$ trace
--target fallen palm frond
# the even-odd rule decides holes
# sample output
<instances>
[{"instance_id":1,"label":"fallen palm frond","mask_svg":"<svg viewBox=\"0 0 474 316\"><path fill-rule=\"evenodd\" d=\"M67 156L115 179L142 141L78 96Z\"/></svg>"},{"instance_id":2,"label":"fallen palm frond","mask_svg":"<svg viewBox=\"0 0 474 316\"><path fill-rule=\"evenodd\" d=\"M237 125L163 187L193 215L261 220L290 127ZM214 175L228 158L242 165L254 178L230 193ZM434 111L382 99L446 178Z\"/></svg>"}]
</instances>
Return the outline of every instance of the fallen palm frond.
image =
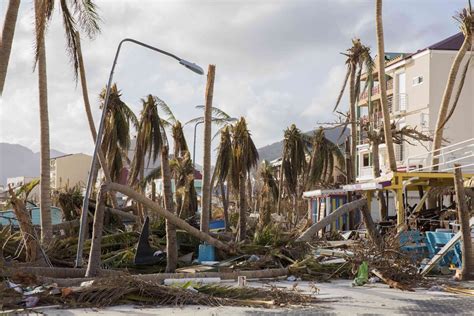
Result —
<instances>
[{"instance_id":1,"label":"fallen palm frond","mask_svg":"<svg viewBox=\"0 0 474 316\"><path fill-rule=\"evenodd\" d=\"M224 286L211 284L203 285L188 283L182 286L165 286L156 281L143 280L130 276L123 276L119 278L97 278L92 285L76 288L61 288L57 293L61 291L62 295L56 295L48 290L39 294L41 303L58 304L74 307L100 307L124 304L155 305L196 305L219 306L223 305L234 306L244 306L263 307L316 304L318 301L314 296L280 289L275 287L269 288L260 288ZM22 297L14 293L14 289L8 288L4 284L0 289L0 304L17 302Z\"/></svg>"},{"instance_id":2,"label":"fallen palm frond","mask_svg":"<svg viewBox=\"0 0 474 316\"><path fill-rule=\"evenodd\" d=\"M352 276L351 270L351 266L346 263L348 262L336 263L322 263L316 258L314 258L311 254L304 259L296 262L289 267L289 271L295 276L299 276L303 279L308 280L312 280L316 279L323 280L327 280L332 277L348 278Z\"/></svg>"}]
</instances>

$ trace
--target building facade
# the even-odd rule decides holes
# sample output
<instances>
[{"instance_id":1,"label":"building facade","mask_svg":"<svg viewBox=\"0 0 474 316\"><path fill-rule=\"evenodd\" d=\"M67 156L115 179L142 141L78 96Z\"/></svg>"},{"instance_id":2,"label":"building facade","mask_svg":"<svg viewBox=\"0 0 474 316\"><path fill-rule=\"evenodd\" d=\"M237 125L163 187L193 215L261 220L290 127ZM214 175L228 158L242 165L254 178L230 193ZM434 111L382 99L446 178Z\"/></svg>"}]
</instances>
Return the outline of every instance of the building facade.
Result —
<instances>
[{"instance_id":1,"label":"building facade","mask_svg":"<svg viewBox=\"0 0 474 316\"><path fill-rule=\"evenodd\" d=\"M73 154L56 157L50 160L50 174L51 188L56 190L61 188L68 187L70 188L76 186L84 187L86 185L92 160L92 156L81 153Z\"/></svg>"}]
</instances>

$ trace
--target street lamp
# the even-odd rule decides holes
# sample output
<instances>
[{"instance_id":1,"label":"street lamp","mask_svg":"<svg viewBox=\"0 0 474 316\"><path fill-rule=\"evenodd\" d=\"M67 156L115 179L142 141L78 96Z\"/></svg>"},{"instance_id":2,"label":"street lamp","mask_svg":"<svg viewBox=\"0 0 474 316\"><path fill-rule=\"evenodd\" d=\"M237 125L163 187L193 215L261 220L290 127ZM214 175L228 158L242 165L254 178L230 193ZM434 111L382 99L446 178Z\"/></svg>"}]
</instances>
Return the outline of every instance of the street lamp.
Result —
<instances>
[{"instance_id":1,"label":"street lamp","mask_svg":"<svg viewBox=\"0 0 474 316\"><path fill-rule=\"evenodd\" d=\"M101 146L107 108L110 95L110 90L112 82L114 71L121 48L123 43L130 42L176 59L179 63L194 72L200 75L205 74L202 68L196 64L183 59L173 54L133 39L129 38L124 38L119 44L115 56L109 77L107 87L104 106L102 112L97 136L90 169L89 172L88 179L83 201L79 232L78 245L76 257L76 267L82 267L82 255L85 236L85 228L87 224L87 219L89 203L89 199L93 183L92 183L94 176L97 172L96 167L96 163L98 151Z\"/></svg>"}]
</instances>

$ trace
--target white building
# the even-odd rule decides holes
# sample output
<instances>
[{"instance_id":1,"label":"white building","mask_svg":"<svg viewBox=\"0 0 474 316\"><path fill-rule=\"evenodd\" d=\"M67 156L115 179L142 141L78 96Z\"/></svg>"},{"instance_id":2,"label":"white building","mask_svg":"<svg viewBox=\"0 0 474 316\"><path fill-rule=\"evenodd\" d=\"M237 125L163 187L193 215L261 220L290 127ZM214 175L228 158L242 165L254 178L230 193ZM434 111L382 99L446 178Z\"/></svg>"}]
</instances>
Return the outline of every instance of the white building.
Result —
<instances>
[{"instance_id":1,"label":"white building","mask_svg":"<svg viewBox=\"0 0 474 316\"><path fill-rule=\"evenodd\" d=\"M412 54L386 54L390 59L385 66L385 70L387 77L387 92L392 122L396 122L398 128L405 126L414 127L426 134L433 135L444 90L452 63L465 37L459 33ZM474 171L474 64L470 63L462 92L454 114L444 128L444 137L449 143L444 144L445 160L456 162L470 167L467 171ZM395 151L399 171L412 170L418 168L427 172L431 159L429 152L432 146L431 142L409 144L405 143L396 146ZM373 179L371 149L365 134L359 132L357 182L362 182ZM369 105L373 107L379 126L383 123L380 106L380 95L377 81L372 89L360 95L358 105L359 120L367 119ZM385 144L380 144L380 160L382 173L388 169L386 162L387 158ZM461 64L460 74L472 52L468 52ZM455 85L455 92L459 82L459 78ZM375 72L374 79L378 78Z\"/></svg>"}]
</instances>

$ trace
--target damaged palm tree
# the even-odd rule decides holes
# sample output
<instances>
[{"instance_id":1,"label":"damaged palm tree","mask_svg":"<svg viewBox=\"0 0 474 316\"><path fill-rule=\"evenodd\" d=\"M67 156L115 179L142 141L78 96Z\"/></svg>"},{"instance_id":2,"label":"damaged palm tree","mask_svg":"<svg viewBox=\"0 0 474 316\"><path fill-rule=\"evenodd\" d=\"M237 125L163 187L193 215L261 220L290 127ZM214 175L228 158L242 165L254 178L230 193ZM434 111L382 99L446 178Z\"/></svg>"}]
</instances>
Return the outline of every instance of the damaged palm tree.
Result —
<instances>
[{"instance_id":1,"label":"damaged palm tree","mask_svg":"<svg viewBox=\"0 0 474 316\"><path fill-rule=\"evenodd\" d=\"M283 149L279 177L279 186L278 191L279 193L277 207L277 212L280 213L281 204L281 200L283 192L283 185L285 182L285 189L292 197L293 210L292 215L296 217L297 216L296 207L296 200L299 195L298 184L299 177L303 174L306 164L306 148L303 135L296 125L293 124L285 130L284 134Z\"/></svg>"},{"instance_id":2,"label":"damaged palm tree","mask_svg":"<svg viewBox=\"0 0 474 316\"><path fill-rule=\"evenodd\" d=\"M307 180L309 186L323 183L331 183L333 180L333 176L335 165L342 169L345 164L344 155L338 146L326 138L323 128L319 128L319 130L315 132L312 138L312 147Z\"/></svg>"},{"instance_id":3,"label":"damaged palm tree","mask_svg":"<svg viewBox=\"0 0 474 316\"><path fill-rule=\"evenodd\" d=\"M351 170L350 174L354 177L356 169L357 171L356 160L357 132L356 109L356 104L360 89L360 80L363 67L369 68L373 68L373 61L370 55L370 49L361 43L360 39L356 38L352 40L352 48L347 49L346 53L341 53L347 57L346 62L347 70L343 85L339 93L334 110L335 112L341 101L348 82L349 82L349 115L347 118L346 126L349 123L351 131L351 149L350 151L352 164L349 169ZM349 179L349 182L355 181L355 177L354 179Z\"/></svg>"},{"instance_id":4,"label":"damaged palm tree","mask_svg":"<svg viewBox=\"0 0 474 316\"><path fill-rule=\"evenodd\" d=\"M259 215L259 224L258 222L259 231L271 223L271 215L275 201L279 198L279 192L278 185L273 173L274 173L272 166L265 159L260 165L259 174L259 178L262 183L262 187L259 199L261 200L260 204Z\"/></svg>"},{"instance_id":5,"label":"damaged palm tree","mask_svg":"<svg viewBox=\"0 0 474 316\"><path fill-rule=\"evenodd\" d=\"M245 186L246 188L246 180L251 169L255 167L258 161L259 157L257 149L251 137L250 131L248 130L246 121L243 117L232 127L232 146L231 181L235 190L238 190L239 194L239 228L238 241L244 241L246 238L247 212L248 209Z\"/></svg>"},{"instance_id":6,"label":"damaged palm tree","mask_svg":"<svg viewBox=\"0 0 474 316\"><path fill-rule=\"evenodd\" d=\"M213 175L212 182L216 181L220 184L221 190L221 194L223 194L223 202L228 202L225 196L224 188L224 184L227 180L227 193L230 187L230 172L232 164L232 145L231 130L231 126L225 126L220 133L220 142L217 151L217 157ZM226 230L230 229L229 228L229 221L228 208L224 208L224 219Z\"/></svg>"},{"instance_id":7,"label":"damaged palm tree","mask_svg":"<svg viewBox=\"0 0 474 316\"><path fill-rule=\"evenodd\" d=\"M173 141L173 159L170 163L171 172L176 185L175 193L176 209L180 217L184 219L192 217L197 213L197 195L194 184L194 167L190 157L188 146L184 135L183 126L180 121L176 119L169 106L164 101L157 99L158 105L162 111L166 114L166 118L162 118L161 121L162 126L171 129L171 134Z\"/></svg>"},{"instance_id":8,"label":"damaged palm tree","mask_svg":"<svg viewBox=\"0 0 474 316\"><path fill-rule=\"evenodd\" d=\"M161 158L161 173L163 185L163 195L165 207L169 213L175 213L171 182L171 173L169 163L169 145L163 123L158 113L158 104L163 103L160 99L149 94L146 99L142 99L143 107L141 114L136 144L135 154L132 163L132 167L130 175L130 183L133 185L143 185L145 163L145 159L155 162L160 154ZM177 253L176 230L173 224L166 220L167 256L167 271L174 271L177 264ZM146 212L142 212L143 220L146 216ZM145 210L147 206L142 204L142 209Z\"/></svg>"},{"instance_id":9,"label":"damaged palm tree","mask_svg":"<svg viewBox=\"0 0 474 316\"><path fill-rule=\"evenodd\" d=\"M111 87L109 99L107 107L105 122L104 133L101 146L106 158L107 164L109 168L111 179L114 181L118 181L122 169L124 160L130 147L130 131L131 127L138 128L139 124L138 119L128 105L122 101L121 96L123 96L115 83ZM100 94L100 98L102 102L101 108L105 106L104 102L105 102L106 89L104 88Z\"/></svg>"}]
</instances>

